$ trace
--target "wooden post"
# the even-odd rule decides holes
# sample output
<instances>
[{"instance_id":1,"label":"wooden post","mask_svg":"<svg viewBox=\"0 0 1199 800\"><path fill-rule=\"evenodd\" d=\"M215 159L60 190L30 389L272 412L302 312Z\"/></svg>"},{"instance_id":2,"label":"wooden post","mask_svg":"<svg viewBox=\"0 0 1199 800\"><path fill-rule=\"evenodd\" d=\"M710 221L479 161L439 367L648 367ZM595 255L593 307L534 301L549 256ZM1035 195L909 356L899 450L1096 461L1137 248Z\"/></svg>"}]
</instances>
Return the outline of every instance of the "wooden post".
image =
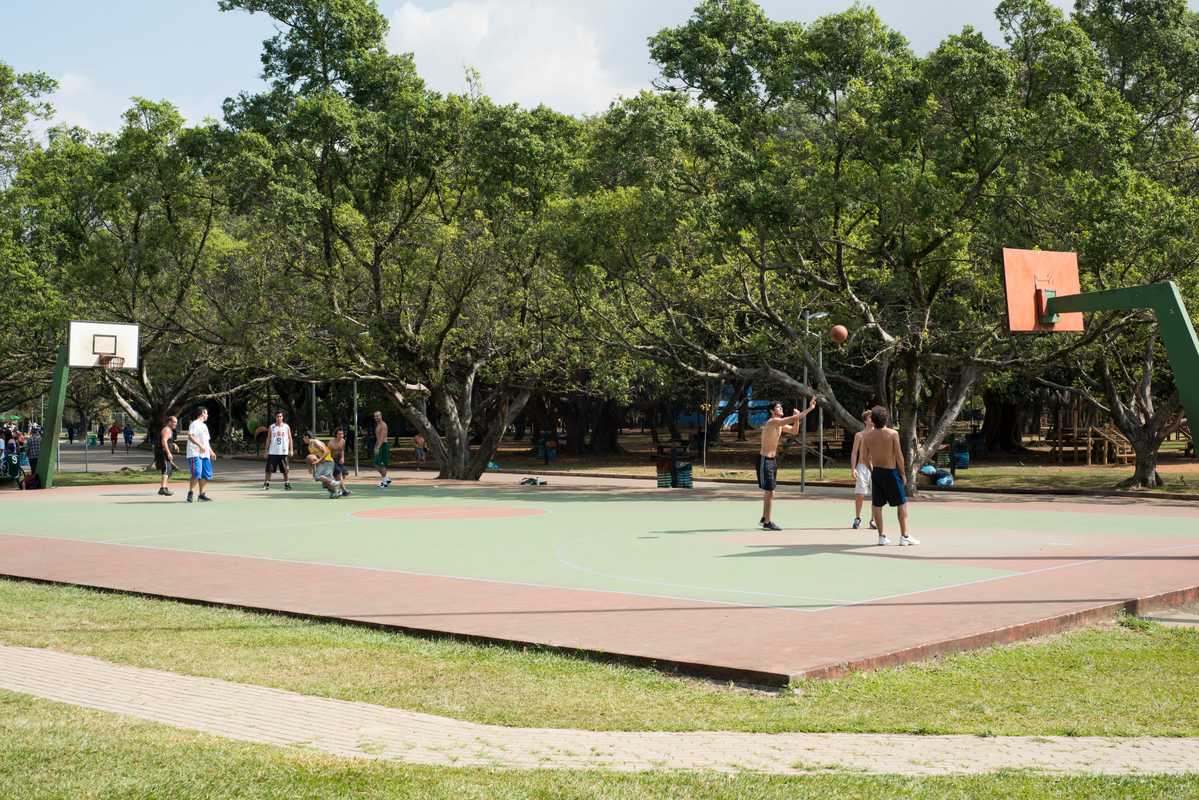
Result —
<instances>
[{"instance_id":1,"label":"wooden post","mask_svg":"<svg viewBox=\"0 0 1199 800\"><path fill-rule=\"evenodd\" d=\"M1092 466L1093 442L1093 428L1089 426L1087 434L1087 465L1088 467Z\"/></svg>"}]
</instances>

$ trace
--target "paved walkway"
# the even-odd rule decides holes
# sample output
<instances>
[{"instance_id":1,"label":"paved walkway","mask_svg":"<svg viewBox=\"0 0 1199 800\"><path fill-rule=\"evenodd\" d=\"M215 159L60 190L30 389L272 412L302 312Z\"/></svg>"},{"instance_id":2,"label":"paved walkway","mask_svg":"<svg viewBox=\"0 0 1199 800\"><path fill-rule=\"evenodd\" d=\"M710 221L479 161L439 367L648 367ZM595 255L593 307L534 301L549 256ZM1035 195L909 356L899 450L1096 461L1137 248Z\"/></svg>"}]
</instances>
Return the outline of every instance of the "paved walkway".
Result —
<instances>
[{"instance_id":1,"label":"paved walkway","mask_svg":"<svg viewBox=\"0 0 1199 800\"><path fill-rule=\"evenodd\" d=\"M313 697L274 689L112 664L92 658L33 648L0 646L0 689L245 741L304 747L339 756L392 759L416 764L513 768L598 769L628 771L671 769L797 773L834 769L915 775L977 773L1003 769L1031 769L1057 773L1149 774L1199 771L1199 738L1001 737L838 734L635 733L513 728L477 724L366 704Z\"/></svg>"}]
</instances>

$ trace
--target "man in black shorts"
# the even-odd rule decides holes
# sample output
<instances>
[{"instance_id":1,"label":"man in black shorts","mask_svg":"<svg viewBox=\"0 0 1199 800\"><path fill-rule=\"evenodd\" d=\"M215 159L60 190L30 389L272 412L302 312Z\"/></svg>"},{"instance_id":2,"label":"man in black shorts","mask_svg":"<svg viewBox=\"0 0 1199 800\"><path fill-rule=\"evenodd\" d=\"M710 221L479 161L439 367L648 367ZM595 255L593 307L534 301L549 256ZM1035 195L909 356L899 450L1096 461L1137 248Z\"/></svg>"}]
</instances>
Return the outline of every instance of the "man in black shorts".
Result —
<instances>
[{"instance_id":1,"label":"man in black shorts","mask_svg":"<svg viewBox=\"0 0 1199 800\"><path fill-rule=\"evenodd\" d=\"M172 441L177 425L177 417L169 416L155 441L154 450L154 466L161 474L160 485L157 494L161 496L171 496L174 494L167 487L174 466L172 452L173 447L177 453L179 451Z\"/></svg>"},{"instance_id":2,"label":"man in black shorts","mask_svg":"<svg viewBox=\"0 0 1199 800\"><path fill-rule=\"evenodd\" d=\"M353 493L346 486L345 481L348 475L345 463L345 452L347 444L345 430L339 426L334 433L334 437L327 445L333 456L333 478L340 483L342 494L347 497Z\"/></svg>"},{"instance_id":3,"label":"man in black shorts","mask_svg":"<svg viewBox=\"0 0 1199 800\"><path fill-rule=\"evenodd\" d=\"M760 451L757 463L757 475L759 488L764 491L763 514L759 524L766 530L777 531L782 529L771 519L773 494L777 484L777 450L782 434L792 435L799 430L799 424L816 406L816 399L814 395L805 411L801 412L797 410L789 417L783 417L783 405L777 401L770 406L770 417L762 429Z\"/></svg>"},{"instance_id":4,"label":"man in black shorts","mask_svg":"<svg viewBox=\"0 0 1199 800\"><path fill-rule=\"evenodd\" d=\"M871 411L871 420L874 427L862 434L859 460L871 466L872 513L878 533L880 546L891 543L884 533L883 508L886 504L896 508L901 534L899 546L913 546L921 543L908 535L907 499L903 475L905 464L898 434L895 430L888 428L889 414L883 406L875 406Z\"/></svg>"},{"instance_id":5,"label":"man in black shorts","mask_svg":"<svg viewBox=\"0 0 1199 800\"><path fill-rule=\"evenodd\" d=\"M264 479L263 490L269 490L271 476L277 471L282 471L285 491L291 489L289 470L289 460L293 451L293 443L292 432L289 425L284 421L284 415L282 411L277 411L274 416L274 421L268 428L268 456Z\"/></svg>"}]
</instances>

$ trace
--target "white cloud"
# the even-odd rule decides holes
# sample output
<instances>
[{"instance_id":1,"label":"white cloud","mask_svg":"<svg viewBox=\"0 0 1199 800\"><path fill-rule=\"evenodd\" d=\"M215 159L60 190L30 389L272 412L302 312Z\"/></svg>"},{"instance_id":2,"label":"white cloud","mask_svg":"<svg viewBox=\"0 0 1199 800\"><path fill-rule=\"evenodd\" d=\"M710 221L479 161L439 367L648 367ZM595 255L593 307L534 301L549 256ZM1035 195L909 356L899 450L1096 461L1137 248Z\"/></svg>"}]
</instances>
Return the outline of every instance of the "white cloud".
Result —
<instances>
[{"instance_id":1,"label":"white cloud","mask_svg":"<svg viewBox=\"0 0 1199 800\"><path fill-rule=\"evenodd\" d=\"M480 71L484 91L497 102L532 106L543 103L565 113L594 113L602 111L620 95L633 95L640 87L621 85L604 65L597 33L586 25L575 6L551 0L457 0L441 8L428 10L407 0L393 14L389 45L394 52L413 52L418 70L432 89L444 92L462 92L465 86L464 73L468 66Z\"/></svg>"},{"instance_id":2,"label":"white cloud","mask_svg":"<svg viewBox=\"0 0 1199 800\"><path fill-rule=\"evenodd\" d=\"M78 126L93 131L114 131L120 126L120 115L124 109L118 99L101 90L90 76L68 72L57 77L58 87L50 99L55 111L53 123Z\"/></svg>"}]
</instances>

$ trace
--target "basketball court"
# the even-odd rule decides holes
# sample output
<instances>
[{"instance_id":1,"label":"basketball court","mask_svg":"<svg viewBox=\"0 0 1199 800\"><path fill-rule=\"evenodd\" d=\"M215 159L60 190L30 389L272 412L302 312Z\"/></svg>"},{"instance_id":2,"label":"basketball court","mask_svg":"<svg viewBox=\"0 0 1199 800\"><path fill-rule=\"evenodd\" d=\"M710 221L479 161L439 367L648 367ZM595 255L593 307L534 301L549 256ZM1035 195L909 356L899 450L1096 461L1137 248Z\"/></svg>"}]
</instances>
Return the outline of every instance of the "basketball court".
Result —
<instances>
[{"instance_id":1,"label":"basketball court","mask_svg":"<svg viewBox=\"0 0 1199 800\"><path fill-rule=\"evenodd\" d=\"M794 488L781 488L775 517L785 528L777 534L759 530L760 493L736 488L704 488L685 493L616 485L517 487L513 476L493 476L483 486L405 479L386 490L359 484L353 497L334 500L311 482L289 492L243 484L214 484L212 505L156 497L154 486L115 486L7 494L0 532L0 570L2 574L495 641L527 643L596 653L708 675L777 685L799 676L828 676L1047 633L1112 615L1122 603L1169 604L1199 598L1199 508L1186 504L1116 501L1060 501L1020 498L920 500L912 508L913 534L924 543L918 547L878 547L874 531L848 529L853 507L848 497L798 497Z\"/></svg>"}]
</instances>

